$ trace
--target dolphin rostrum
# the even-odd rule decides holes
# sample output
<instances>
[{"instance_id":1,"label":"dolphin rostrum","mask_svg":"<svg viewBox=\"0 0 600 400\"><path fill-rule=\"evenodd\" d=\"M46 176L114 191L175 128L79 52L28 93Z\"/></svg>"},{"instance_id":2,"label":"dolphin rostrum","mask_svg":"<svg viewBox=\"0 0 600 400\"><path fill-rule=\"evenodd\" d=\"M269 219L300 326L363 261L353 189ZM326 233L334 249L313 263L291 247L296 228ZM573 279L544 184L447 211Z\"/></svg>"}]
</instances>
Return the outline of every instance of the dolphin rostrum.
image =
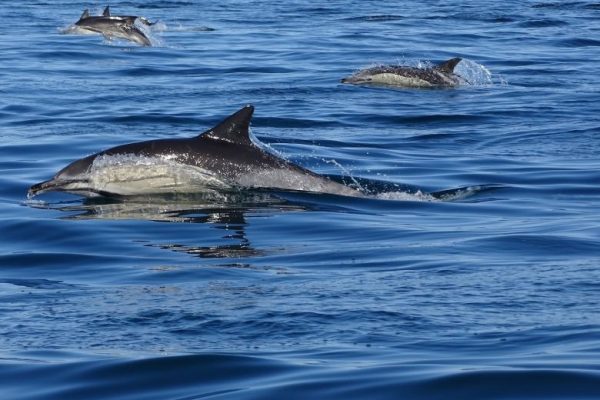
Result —
<instances>
[{"instance_id":1,"label":"dolphin rostrum","mask_svg":"<svg viewBox=\"0 0 600 400\"><path fill-rule=\"evenodd\" d=\"M244 188L264 188L324 193L361 197L365 194L361 191L331 180L263 150L252 141L248 127L255 107L247 105L221 122L216 126L197 136L190 138L162 139L131 143L111 148L75 161L61 170L50 180L33 185L29 190L28 197L51 191L63 191L88 197L105 196L123 196L149 194L211 192Z\"/></svg>"},{"instance_id":2,"label":"dolphin rostrum","mask_svg":"<svg viewBox=\"0 0 600 400\"><path fill-rule=\"evenodd\" d=\"M456 57L437 65L429 68L421 68L406 66L378 66L362 70L352 75L341 80L342 83L359 84L366 84L385 85L420 88L433 87L454 87L466 81L454 73L454 68L463 59Z\"/></svg>"},{"instance_id":3,"label":"dolphin rostrum","mask_svg":"<svg viewBox=\"0 0 600 400\"><path fill-rule=\"evenodd\" d=\"M90 16L89 12L86 8L80 18L67 32L83 34L98 33L109 39L118 38L129 40L144 46L151 46L152 44L148 36L135 24L137 20L143 24L149 26L153 24L143 17L133 16L112 16L108 5L101 16Z\"/></svg>"}]
</instances>

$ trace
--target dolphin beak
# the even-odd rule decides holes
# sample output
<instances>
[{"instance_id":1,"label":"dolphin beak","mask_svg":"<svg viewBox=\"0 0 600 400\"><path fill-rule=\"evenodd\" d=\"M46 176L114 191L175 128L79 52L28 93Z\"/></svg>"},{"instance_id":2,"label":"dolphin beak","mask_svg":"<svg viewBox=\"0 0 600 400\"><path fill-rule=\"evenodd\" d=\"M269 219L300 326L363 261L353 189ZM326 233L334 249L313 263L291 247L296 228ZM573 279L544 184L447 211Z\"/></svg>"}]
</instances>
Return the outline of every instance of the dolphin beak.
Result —
<instances>
[{"instance_id":1,"label":"dolphin beak","mask_svg":"<svg viewBox=\"0 0 600 400\"><path fill-rule=\"evenodd\" d=\"M54 179L46 181L32 185L28 190L27 197L30 199L42 193L54 190L61 184Z\"/></svg>"},{"instance_id":2,"label":"dolphin beak","mask_svg":"<svg viewBox=\"0 0 600 400\"><path fill-rule=\"evenodd\" d=\"M30 199L40 194L52 191L69 191L69 185L72 185L74 183L84 183L88 180L67 180L54 178L49 180L35 184L30 187L26 196Z\"/></svg>"},{"instance_id":3,"label":"dolphin beak","mask_svg":"<svg viewBox=\"0 0 600 400\"><path fill-rule=\"evenodd\" d=\"M363 79L360 78L355 76L349 76L342 79L341 78L341 83L346 83L350 84L363 83Z\"/></svg>"}]
</instances>

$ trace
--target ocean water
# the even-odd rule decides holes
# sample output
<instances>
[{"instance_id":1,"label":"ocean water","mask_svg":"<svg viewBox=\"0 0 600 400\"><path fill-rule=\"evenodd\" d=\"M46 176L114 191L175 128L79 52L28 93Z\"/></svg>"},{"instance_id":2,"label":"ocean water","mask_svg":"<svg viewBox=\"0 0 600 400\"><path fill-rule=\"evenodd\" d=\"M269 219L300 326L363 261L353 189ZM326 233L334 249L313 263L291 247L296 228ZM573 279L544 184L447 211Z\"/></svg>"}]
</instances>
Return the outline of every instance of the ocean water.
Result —
<instances>
[{"instance_id":1,"label":"ocean water","mask_svg":"<svg viewBox=\"0 0 600 400\"><path fill-rule=\"evenodd\" d=\"M262 399L600 399L600 3L591 1L401 2L334 0L325 3L258 1L126 1L110 4L113 14L142 15L159 23L152 28L154 48L89 36L61 34L87 7L97 15L105 5L96 1L5 1L0 8L0 216L0 391L2 399ZM28 186L47 179L71 161L116 145L155 138L191 137L205 130L246 104L254 104L253 135L273 152L307 168L346 182L373 188L369 199L271 190L223 197L169 196L114 200L87 200L67 194L49 194L27 200ZM362 68L380 64L432 65L456 56L465 59L456 69L471 83L454 89L427 90L343 85L339 80ZM440 200L428 194L447 190Z\"/></svg>"}]
</instances>

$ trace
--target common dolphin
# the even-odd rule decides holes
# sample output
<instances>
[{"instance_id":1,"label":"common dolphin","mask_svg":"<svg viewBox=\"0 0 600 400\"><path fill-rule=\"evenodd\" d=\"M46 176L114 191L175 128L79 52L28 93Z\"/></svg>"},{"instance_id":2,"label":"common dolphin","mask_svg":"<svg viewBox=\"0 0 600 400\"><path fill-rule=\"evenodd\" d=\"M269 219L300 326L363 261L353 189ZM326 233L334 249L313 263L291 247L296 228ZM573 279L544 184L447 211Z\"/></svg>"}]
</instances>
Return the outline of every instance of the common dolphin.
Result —
<instances>
[{"instance_id":1,"label":"common dolphin","mask_svg":"<svg viewBox=\"0 0 600 400\"><path fill-rule=\"evenodd\" d=\"M428 68L421 68L406 66L378 66L362 70L352 75L341 80L342 83L359 84L373 84L420 88L433 87L454 87L466 81L454 73L455 66L463 59L457 57L444 62L439 65Z\"/></svg>"},{"instance_id":2,"label":"common dolphin","mask_svg":"<svg viewBox=\"0 0 600 400\"><path fill-rule=\"evenodd\" d=\"M148 37L135 23L138 21L145 25L153 25L148 20L142 17L134 16L115 16L111 15L109 6L104 9L103 15L99 16L90 16L89 12L86 8L79 19L68 31L74 33L86 34L91 33L99 33L109 39L118 38L129 40L144 46L152 46L151 40Z\"/></svg>"},{"instance_id":3,"label":"common dolphin","mask_svg":"<svg viewBox=\"0 0 600 400\"><path fill-rule=\"evenodd\" d=\"M362 197L361 191L336 182L267 152L252 141L248 131L254 107L247 105L212 128L193 138L161 139L132 143L111 148L75 161L61 170L50 180L33 185L28 192L28 197L51 191L63 191L88 197L172 193L216 192L242 188L264 188L324 193Z\"/></svg>"}]
</instances>

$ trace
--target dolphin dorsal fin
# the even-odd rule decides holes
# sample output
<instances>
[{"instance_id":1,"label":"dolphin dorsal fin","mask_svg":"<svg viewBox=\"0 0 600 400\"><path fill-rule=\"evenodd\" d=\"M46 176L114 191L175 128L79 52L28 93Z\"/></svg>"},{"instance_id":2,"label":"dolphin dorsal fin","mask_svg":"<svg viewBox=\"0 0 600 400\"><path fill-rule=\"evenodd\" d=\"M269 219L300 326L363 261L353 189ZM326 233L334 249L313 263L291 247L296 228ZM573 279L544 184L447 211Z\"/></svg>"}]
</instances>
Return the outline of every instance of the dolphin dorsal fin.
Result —
<instances>
[{"instance_id":1,"label":"dolphin dorsal fin","mask_svg":"<svg viewBox=\"0 0 600 400\"><path fill-rule=\"evenodd\" d=\"M198 136L199 139L206 138L223 141L236 144L253 145L249 135L249 126L253 114L254 108L252 105L247 105L228 117L211 129Z\"/></svg>"},{"instance_id":2,"label":"dolphin dorsal fin","mask_svg":"<svg viewBox=\"0 0 600 400\"><path fill-rule=\"evenodd\" d=\"M110 11L110 7L107 5L104 10L103 12L103 16L105 17L109 17L111 16Z\"/></svg>"},{"instance_id":3,"label":"dolphin dorsal fin","mask_svg":"<svg viewBox=\"0 0 600 400\"><path fill-rule=\"evenodd\" d=\"M462 61L462 58L457 57L446 61L436 66L435 68L443 72L450 73L452 73L457 64L461 61Z\"/></svg>"},{"instance_id":4,"label":"dolphin dorsal fin","mask_svg":"<svg viewBox=\"0 0 600 400\"><path fill-rule=\"evenodd\" d=\"M82 14L80 18L80 20L87 18L91 15L89 15L89 10L87 9L85 9Z\"/></svg>"}]
</instances>

